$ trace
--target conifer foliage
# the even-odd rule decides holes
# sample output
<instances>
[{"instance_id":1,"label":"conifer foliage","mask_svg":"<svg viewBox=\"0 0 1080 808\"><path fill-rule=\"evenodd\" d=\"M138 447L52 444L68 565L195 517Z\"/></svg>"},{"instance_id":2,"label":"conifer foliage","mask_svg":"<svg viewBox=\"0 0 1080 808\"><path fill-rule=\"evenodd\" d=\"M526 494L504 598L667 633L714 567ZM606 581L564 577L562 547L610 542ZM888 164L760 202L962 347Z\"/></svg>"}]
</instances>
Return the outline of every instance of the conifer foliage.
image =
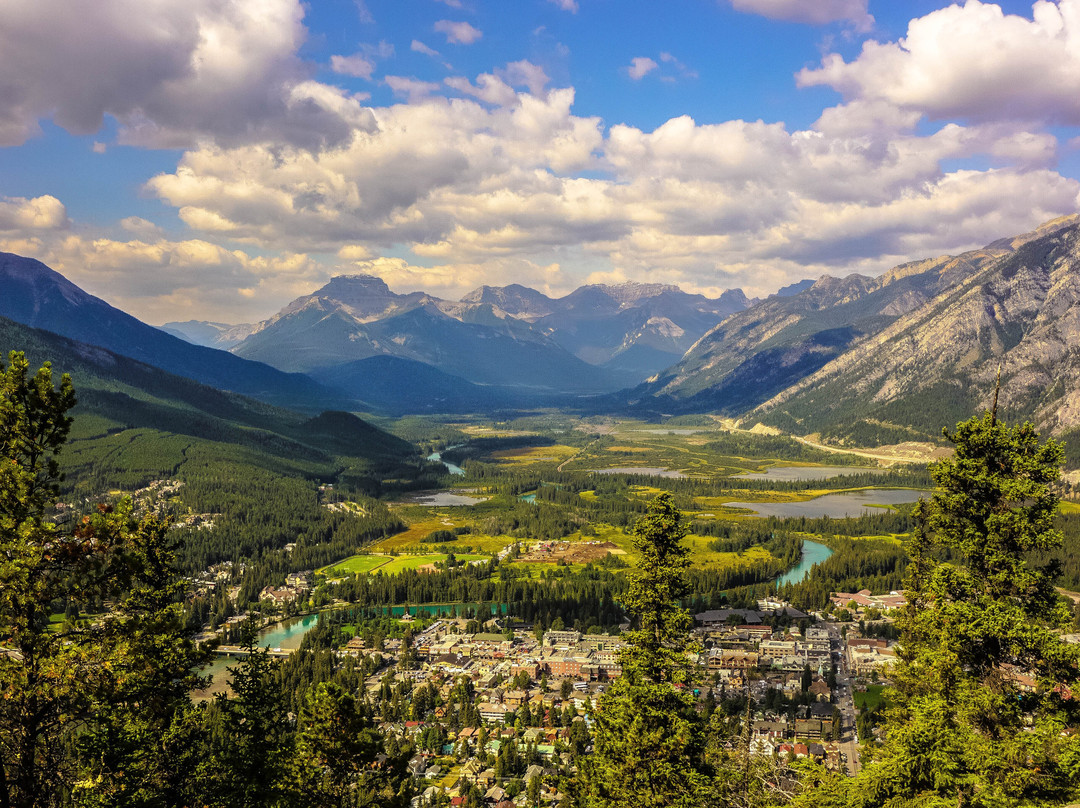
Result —
<instances>
[{"instance_id":1,"label":"conifer foliage","mask_svg":"<svg viewBox=\"0 0 1080 808\"><path fill-rule=\"evenodd\" d=\"M634 545L641 556L640 570L625 595L625 606L633 621L633 629L625 635L629 643L621 656L622 674L601 698L595 711L594 750L583 762L578 786L585 806L620 808L687 807L709 804L715 775L707 759L708 736L706 718L697 711L694 693L695 669L687 656L690 617L678 600L689 591L684 574L689 565L687 548L680 542L688 530L670 494L660 494L631 530Z\"/></svg>"},{"instance_id":2,"label":"conifer foliage","mask_svg":"<svg viewBox=\"0 0 1080 808\"><path fill-rule=\"evenodd\" d=\"M990 412L962 423L948 436L955 445L955 455L930 467L937 491L915 510L916 528L908 547L911 558L906 581L907 611L899 621L901 639L883 745L871 751L873 759L856 780L835 780L812 791L802 804L868 806L1061 806L1080 797L1080 744L1074 731L1080 714L1080 648L1062 641L1058 630L1067 625L1068 613L1054 589L1055 566L1037 567L1028 561L1028 553L1058 548L1062 538L1051 526L1059 502L1052 487L1058 478L1063 448L1053 440L1042 441L1031 424L1006 425Z\"/></svg>"}]
</instances>

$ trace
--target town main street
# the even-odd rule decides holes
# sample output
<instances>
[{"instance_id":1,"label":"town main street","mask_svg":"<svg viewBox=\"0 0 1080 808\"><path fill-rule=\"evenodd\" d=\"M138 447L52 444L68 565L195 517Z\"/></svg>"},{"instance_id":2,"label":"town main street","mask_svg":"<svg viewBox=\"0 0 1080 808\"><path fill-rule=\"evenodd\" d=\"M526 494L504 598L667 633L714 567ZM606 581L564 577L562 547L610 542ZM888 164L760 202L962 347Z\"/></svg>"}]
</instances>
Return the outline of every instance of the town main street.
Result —
<instances>
[{"instance_id":1,"label":"town main street","mask_svg":"<svg viewBox=\"0 0 1080 808\"><path fill-rule=\"evenodd\" d=\"M838 670L835 694L838 707L841 713L841 729L840 748L843 758L846 772L853 776L859 773L861 766L859 756L859 747L856 724L856 714L851 683L851 678L846 649L838 624L825 624L830 636L834 650L834 658L838 658L837 666Z\"/></svg>"}]
</instances>

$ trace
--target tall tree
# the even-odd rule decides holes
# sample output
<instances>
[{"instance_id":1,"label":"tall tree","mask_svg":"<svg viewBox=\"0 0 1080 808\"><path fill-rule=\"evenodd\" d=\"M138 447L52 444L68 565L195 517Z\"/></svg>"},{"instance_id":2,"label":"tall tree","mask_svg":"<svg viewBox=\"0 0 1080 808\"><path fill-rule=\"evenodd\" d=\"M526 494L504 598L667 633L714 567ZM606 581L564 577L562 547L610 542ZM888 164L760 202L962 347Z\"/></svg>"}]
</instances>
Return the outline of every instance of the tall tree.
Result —
<instances>
[{"instance_id":1,"label":"tall tree","mask_svg":"<svg viewBox=\"0 0 1080 808\"><path fill-rule=\"evenodd\" d=\"M98 805L167 804L162 745L145 741L164 738L174 717L185 709L193 665L201 658L180 629L171 566L174 548L167 538L167 523L151 515L136 520L128 500L62 525L53 522L60 475L57 457L68 435L75 395L67 375L56 386L48 363L31 376L25 356L13 351L6 366L0 360L0 806L7 808L83 803ZM63 625L50 625L52 613L67 612ZM75 618L96 609L93 619Z\"/></svg>"},{"instance_id":2,"label":"tall tree","mask_svg":"<svg viewBox=\"0 0 1080 808\"><path fill-rule=\"evenodd\" d=\"M1051 526L1058 503L1054 488L1063 454L1059 443L1041 439L1031 424L1006 425L990 412L960 424L948 437L955 445L955 455L930 466L937 491L915 511L916 527L908 546L912 559L906 582L907 609L898 622L901 632L894 688L887 692L886 740L856 781L826 783L806 797L806 805L908 806L1058 806L1080 797L1080 742L1077 738L1080 648L1062 642L1058 630L1067 624L1068 613L1054 589L1055 566L1037 567L1028 561L1028 553L1059 547L1062 538Z\"/></svg>"},{"instance_id":3,"label":"tall tree","mask_svg":"<svg viewBox=\"0 0 1080 808\"><path fill-rule=\"evenodd\" d=\"M640 555L639 569L631 583L623 603L633 619L633 629L624 635L629 643L620 655L622 674L600 699L594 714L594 752L581 760L577 791L586 806L625 808L694 807L709 803L714 787L714 772L706 757L708 738L706 720L697 712L693 686L698 671L688 655L691 618L678 602L689 590L683 574L689 564L687 548L680 542L688 530L669 493L658 496L631 530L632 543Z\"/></svg>"}]
</instances>

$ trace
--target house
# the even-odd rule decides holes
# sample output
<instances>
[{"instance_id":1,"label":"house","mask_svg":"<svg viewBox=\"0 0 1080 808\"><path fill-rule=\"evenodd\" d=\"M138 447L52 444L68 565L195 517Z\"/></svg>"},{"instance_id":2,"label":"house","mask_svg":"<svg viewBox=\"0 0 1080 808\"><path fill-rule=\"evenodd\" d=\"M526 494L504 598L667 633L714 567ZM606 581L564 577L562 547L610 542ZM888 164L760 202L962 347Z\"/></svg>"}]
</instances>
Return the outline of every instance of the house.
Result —
<instances>
[{"instance_id":1,"label":"house","mask_svg":"<svg viewBox=\"0 0 1080 808\"><path fill-rule=\"evenodd\" d=\"M511 712L505 706L491 703L484 703L479 706L479 714L483 720L492 723L501 723L505 722L507 713Z\"/></svg>"}]
</instances>

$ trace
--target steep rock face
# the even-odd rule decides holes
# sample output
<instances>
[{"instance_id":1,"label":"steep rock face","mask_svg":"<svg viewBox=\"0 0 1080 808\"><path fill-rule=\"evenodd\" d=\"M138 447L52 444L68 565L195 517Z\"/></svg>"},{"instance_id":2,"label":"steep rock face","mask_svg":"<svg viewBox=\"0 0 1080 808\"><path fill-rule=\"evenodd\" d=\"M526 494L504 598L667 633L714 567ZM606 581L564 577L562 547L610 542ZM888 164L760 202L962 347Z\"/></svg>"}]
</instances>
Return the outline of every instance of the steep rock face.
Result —
<instances>
[{"instance_id":1,"label":"steep rock face","mask_svg":"<svg viewBox=\"0 0 1080 808\"><path fill-rule=\"evenodd\" d=\"M519 284L512 284L504 287L483 286L466 295L461 299L461 303L472 305L490 305L515 318L533 321L554 311L554 301L542 293Z\"/></svg>"},{"instance_id":2,"label":"steep rock face","mask_svg":"<svg viewBox=\"0 0 1080 808\"><path fill-rule=\"evenodd\" d=\"M588 362L637 374L639 379L669 365L680 356L706 331L735 312L741 311L754 304L739 289L727 290L717 300L689 294L671 285L628 283L615 286L592 285L584 287L554 302L556 310L535 323L566 349Z\"/></svg>"},{"instance_id":3,"label":"steep rock face","mask_svg":"<svg viewBox=\"0 0 1080 808\"><path fill-rule=\"evenodd\" d=\"M656 398L679 410L695 410L709 404L729 414L739 414L741 408L757 406L847 353L901 317L926 305L927 301L1002 254L1004 248L977 250L958 257L947 256L901 265L877 278L853 275L838 279L826 275L794 295L775 295L745 311L732 315L697 341L677 364L666 370L635 391L635 396Z\"/></svg>"},{"instance_id":4,"label":"steep rock face","mask_svg":"<svg viewBox=\"0 0 1080 808\"><path fill-rule=\"evenodd\" d=\"M519 321L489 303L465 304L443 301L422 293L395 295L381 280L367 276L345 276L336 278L315 293L298 299L265 323L233 350L239 355L272 363L279 368L306 372L336 366L379 355L386 355L423 362L473 383L515 385L544 390L595 392L614 388L618 384L571 355L525 321Z\"/></svg>"},{"instance_id":5,"label":"steep rock face","mask_svg":"<svg viewBox=\"0 0 1080 808\"><path fill-rule=\"evenodd\" d=\"M806 431L834 428L843 421L874 423L880 426L917 427L930 433L954 423L956 412L988 405L1001 367L1000 406L1008 413L1034 418L1040 427L1059 432L1080 426L1080 217L1072 217L1044 225L1033 234L995 242L996 250L1016 247L985 262L979 269L907 313L789 389L779 392L750 415L775 423L799 423Z\"/></svg>"}]
</instances>

